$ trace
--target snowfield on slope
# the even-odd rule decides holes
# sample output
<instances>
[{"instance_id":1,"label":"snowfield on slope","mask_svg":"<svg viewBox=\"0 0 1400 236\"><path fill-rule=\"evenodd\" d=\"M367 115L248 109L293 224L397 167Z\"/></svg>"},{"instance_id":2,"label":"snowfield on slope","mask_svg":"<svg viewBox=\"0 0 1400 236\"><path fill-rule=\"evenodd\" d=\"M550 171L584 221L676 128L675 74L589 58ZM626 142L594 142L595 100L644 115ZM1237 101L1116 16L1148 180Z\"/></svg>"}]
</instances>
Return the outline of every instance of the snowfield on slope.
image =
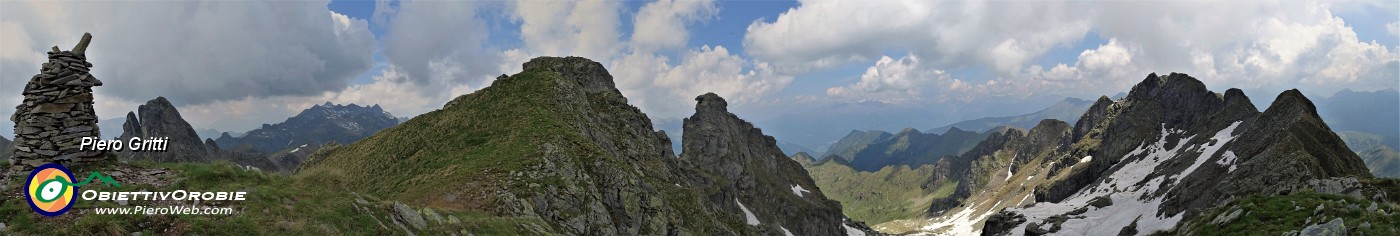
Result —
<instances>
[{"instance_id":1,"label":"snowfield on slope","mask_svg":"<svg viewBox=\"0 0 1400 236\"><path fill-rule=\"evenodd\" d=\"M1012 208L1007 210L1024 215L1027 221L1009 231L1012 235L1021 235L1031 223L1041 224L1041 229L1047 229L1051 226L1045 222L1052 216L1063 215L1080 208L1086 208L1087 212L1071 216L1061 224L1061 228L1058 234L1077 235L1116 235L1125 227L1136 223L1136 235L1145 235L1174 228L1184 215L1179 214L1167 216L1158 214L1164 199L1156 194L1169 189L1158 189L1165 182L1173 183L1168 188L1175 187L1174 183L1191 174L1202 164L1219 152L1222 146L1235 138L1231 135L1241 122L1237 121L1216 133L1212 138L1214 142L1207 141L1205 146L1176 145L1173 149L1166 149L1168 134L1184 134L1182 130L1161 128L1158 141L1149 145L1141 146L1128 154L1120 168L1096 184L1086 188L1060 203L1043 202L1027 208ZM1181 172L1169 175L1160 173L1153 175L1157 166L1174 158L1194 158L1187 156L1182 156L1182 151L1199 150L1201 154L1194 159L1191 166ZM1087 203L1100 196L1106 196L1112 200L1112 204L1102 208L1091 206ZM1180 140L1186 143L1194 138L1195 134ZM1129 159L1144 153L1148 153L1141 158ZM1143 181L1149 175L1157 176L1149 180ZM1234 153L1227 152L1230 157Z\"/></svg>"}]
</instances>

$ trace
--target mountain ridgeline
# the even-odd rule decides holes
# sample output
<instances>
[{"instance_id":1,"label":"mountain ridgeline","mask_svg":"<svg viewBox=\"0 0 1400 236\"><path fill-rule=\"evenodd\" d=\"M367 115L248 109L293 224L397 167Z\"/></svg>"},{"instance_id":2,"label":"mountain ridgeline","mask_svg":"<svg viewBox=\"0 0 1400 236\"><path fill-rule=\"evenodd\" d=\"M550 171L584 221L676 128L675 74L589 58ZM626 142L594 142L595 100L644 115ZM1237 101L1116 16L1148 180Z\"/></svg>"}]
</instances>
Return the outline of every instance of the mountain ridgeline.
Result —
<instances>
[{"instance_id":1,"label":"mountain ridgeline","mask_svg":"<svg viewBox=\"0 0 1400 236\"><path fill-rule=\"evenodd\" d=\"M126 150L115 152L119 159L125 161L137 160L157 162L181 162L206 163L221 160L228 161L238 165L267 170L288 170L296 166L279 166L270 161L262 153L251 153L220 149L211 138L201 141L192 126L182 118L179 112L170 101L163 97L157 97L138 107L137 111L128 113L122 127L122 132L118 139L126 142L134 138L148 139L161 137L166 138L166 149L162 151L140 151Z\"/></svg>"},{"instance_id":2,"label":"mountain ridgeline","mask_svg":"<svg viewBox=\"0 0 1400 236\"><path fill-rule=\"evenodd\" d=\"M249 131L239 137L234 137L226 132L220 135L215 141L220 147L232 149L250 149L265 153L275 153L282 150L295 149L304 144L322 144L334 142L344 144L352 143L379 131L398 124L398 118L383 110L379 105L361 106L355 104L341 105L328 103L313 106L279 124L263 124L260 128Z\"/></svg>"},{"instance_id":3,"label":"mountain ridgeline","mask_svg":"<svg viewBox=\"0 0 1400 236\"><path fill-rule=\"evenodd\" d=\"M1268 196L1303 191L1346 195L1383 202L1393 197L1369 183L1374 180L1364 164L1318 116L1314 105L1297 90L1283 91L1267 109L1260 113L1239 89L1229 89L1222 94L1208 91L1202 82L1184 74L1150 75L1117 102L1101 96L1074 125L1051 120L1041 122L1025 134L1015 131L993 135L970 151L949 161L968 162L966 170L956 171L963 182L946 204L933 203L929 211L936 217L923 222L898 222L893 224L918 225L917 232L980 232L984 234L1129 234L1140 235L1177 229L1178 223L1189 221L1203 212L1249 196Z\"/></svg>"},{"instance_id":4,"label":"mountain ridgeline","mask_svg":"<svg viewBox=\"0 0 1400 236\"><path fill-rule=\"evenodd\" d=\"M624 99L601 64L582 58L540 57L525 63L521 73L498 77L490 86L450 101L441 109L429 112L349 145L323 148L303 164L297 175L334 175L344 187L377 196L450 211L479 212L529 234L602 235L836 235L869 232L868 228L842 216L839 203L825 198L798 162L783 156L774 139L726 110L725 100L713 94L699 96L695 114L684 122L684 156L678 158L671 149L671 141L664 132L652 130L651 120Z\"/></svg>"},{"instance_id":5,"label":"mountain ridgeline","mask_svg":"<svg viewBox=\"0 0 1400 236\"><path fill-rule=\"evenodd\" d=\"M927 130L927 132L934 133L943 133L953 128L957 128L977 132L983 132L995 129L1002 126L1010 126L1023 129L1031 129L1041 121L1047 119L1052 119L1074 123L1093 103L1092 101L1075 98L1066 98L1046 108L1033 113L1015 116L995 117L989 117L959 122L952 124Z\"/></svg>"}]
</instances>

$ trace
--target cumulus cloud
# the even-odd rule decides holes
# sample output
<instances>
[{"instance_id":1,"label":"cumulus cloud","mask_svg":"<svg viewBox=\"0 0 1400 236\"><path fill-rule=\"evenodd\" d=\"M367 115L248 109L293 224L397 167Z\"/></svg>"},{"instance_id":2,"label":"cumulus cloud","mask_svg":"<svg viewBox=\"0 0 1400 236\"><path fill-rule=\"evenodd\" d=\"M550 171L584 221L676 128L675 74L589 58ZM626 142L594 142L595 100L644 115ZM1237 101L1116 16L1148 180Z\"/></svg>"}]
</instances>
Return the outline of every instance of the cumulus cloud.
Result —
<instances>
[{"instance_id":1,"label":"cumulus cloud","mask_svg":"<svg viewBox=\"0 0 1400 236\"><path fill-rule=\"evenodd\" d=\"M766 64L751 61L731 53L722 46L703 46L699 49L686 52L675 64L669 63L668 57L652 54L630 54L612 63L610 67L618 83L619 90L628 97L633 99L630 101L654 118L674 118L687 116L692 112L691 107L695 96L709 92L713 92L725 98L733 105L740 106L757 102L765 96L786 86L792 81L792 77L775 74L771 67Z\"/></svg>"},{"instance_id":2,"label":"cumulus cloud","mask_svg":"<svg viewBox=\"0 0 1400 236\"><path fill-rule=\"evenodd\" d=\"M1387 23L1386 28L1387 32L1394 36L1400 37L1400 21L1396 21L1398 22Z\"/></svg>"},{"instance_id":3,"label":"cumulus cloud","mask_svg":"<svg viewBox=\"0 0 1400 236\"><path fill-rule=\"evenodd\" d=\"M896 60L886 56L881 57L875 64L867 69L856 83L844 86L827 88L826 94L830 96L862 101L870 100L891 103L905 102L922 98L922 90L931 86L938 82L946 82L949 76L944 71L927 68L917 56L910 55ZM950 84L950 86L958 87L963 84Z\"/></svg>"},{"instance_id":4,"label":"cumulus cloud","mask_svg":"<svg viewBox=\"0 0 1400 236\"><path fill-rule=\"evenodd\" d=\"M380 18L389 26L382 43L383 53L388 62L398 67L404 75L396 78L416 83L426 89L442 88L444 84L451 84L479 82L487 79L489 74L497 72L496 66L499 62L498 54L487 48L484 43L489 34L482 19L477 15L480 9L476 2L410 1L398 2L398 8L393 8L388 4L376 4L375 17Z\"/></svg>"},{"instance_id":5,"label":"cumulus cloud","mask_svg":"<svg viewBox=\"0 0 1400 236\"><path fill-rule=\"evenodd\" d=\"M618 29L620 25L619 14L622 6L620 1L524 1L511 5L515 19L521 23L520 34L528 53L532 55L563 56L580 56L598 60L610 58L617 55L623 44Z\"/></svg>"},{"instance_id":6,"label":"cumulus cloud","mask_svg":"<svg viewBox=\"0 0 1400 236\"><path fill-rule=\"evenodd\" d=\"M313 96L288 96L248 97L240 99L220 101L206 104L188 105L178 107L184 117L195 127L237 131L244 131L256 128L265 123L276 123L295 115L312 106L326 102L338 104L378 105L396 116L411 116L438 109L451 98L451 94L462 94L466 85L441 85L448 88L430 90L406 79L408 75L399 68L392 65L372 77L372 83L352 85L343 90L326 92Z\"/></svg>"},{"instance_id":7,"label":"cumulus cloud","mask_svg":"<svg viewBox=\"0 0 1400 236\"><path fill-rule=\"evenodd\" d=\"M701 21L715 16L718 12L718 6L709 0L694 1L686 0L661 0L644 5L638 12L634 21L635 28L632 33L631 43L635 50L642 51L677 48L685 46L689 36L689 32L685 27L686 23Z\"/></svg>"},{"instance_id":8,"label":"cumulus cloud","mask_svg":"<svg viewBox=\"0 0 1400 236\"><path fill-rule=\"evenodd\" d=\"M797 73L848 62L876 59L887 50L910 51L933 65L958 68L976 65L991 65L1000 72L1014 71L1034 57L1056 46L1069 44L1085 35L1089 29L1088 21L1065 9L1078 8L1080 3L1021 2L938 2L907 0L877 1L830 1L809 0L800 2L801 6L782 13L771 22L757 21L748 27L744 40L747 51L757 59L771 62L786 72Z\"/></svg>"},{"instance_id":9,"label":"cumulus cloud","mask_svg":"<svg viewBox=\"0 0 1400 236\"><path fill-rule=\"evenodd\" d=\"M349 81L370 67L374 40L364 20L353 19L328 11L325 1L300 1L238 4L218 2L10 2L0 12L0 23L6 48L0 60L5 60L1 84L23 84L38 69L34 59L43 60L43 54L50 46L71 47L85 31L95 36L87 58L95 64L93 74L106 82L100 91L109 97L142 101L158 96L165 96L179 103L200 104L249 96L312 95L344 88ZM17 94L20 86L6 86L0 93ZM12 108L13 103L1 104Z\"/></svg>"},{"instance_id":10,"label":"cumulus cloud","mask_svg":"<svg viewBox=\"0 0 1400 236\"><path fill-rule=\"evenodd\" d=\"M1208 4L1193 2L1040 2L1028 3L888 1L877 4L834 1L802 1L800 6L787 11L771 21L758 21L750 25L744 41L748 52L759 60L769 61L785 71L799 72L851 62L867 61L890 52L907 52L920 59L922 70L984 68L992 72L982 78L953 77L928 96L943 98L983 99L1003 97L1024 98L1039 96L1090 96L1124 90L1150 72L1184 72L1197 76L1214 88L1237 87L1271 92L1305 86L1321 94L1345 88L1396 88L1397 46L1361 41L1354 30L1333 11L1333 2L1273 2L1249 1ZM1076 44L1090 35L1111 40L1095 48L1084 49L1073 63L1042 66L1031 63L1053 48ZM875 84L864 79L856 84L830 89L827 95L837 95Z\"/></svg>"},{"instance_id":11,"label":"cumulus cloud","mask_svg":"<svg viewBox=\"0 0 1400 236\"><path fill-rule=\"evenodd\" d=\"M611 1L556 2L525 1L511 4L512 18L520 22L523 47L503 51L498 68L508 74L519 70L520 64L535 56L583 56L607 65L620 91L635 105L654 118L674 118L688 116L695 96L708 92L714 92L725 97L735 106L750 104L784 87L792 80L791 76L776 75L768 64L744 58L721 46L703 46L699 48L683 49L690 39L687 25L703 22L714 17L719 9L713 1L684 1L662 0L645 4L635 14L629 39L620 32L622 4ZM675 59L660 52L675 49Z\"/></svg>"}]
</instances>

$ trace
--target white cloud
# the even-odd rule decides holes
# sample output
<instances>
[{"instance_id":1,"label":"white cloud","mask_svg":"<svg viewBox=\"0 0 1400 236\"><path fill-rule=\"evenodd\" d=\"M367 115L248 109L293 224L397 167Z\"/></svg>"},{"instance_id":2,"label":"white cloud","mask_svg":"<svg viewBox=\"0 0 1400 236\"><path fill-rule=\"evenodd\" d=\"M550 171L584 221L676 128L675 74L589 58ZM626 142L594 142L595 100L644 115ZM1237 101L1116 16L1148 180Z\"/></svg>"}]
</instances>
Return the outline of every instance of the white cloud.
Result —
<instances>
[{"instance_id":1,"label":"white cloud","mask_svg":"<svg viewBox=\"0 0 1400 236\"><path fill-rule=\"evenodd\" d=\"M906 0L878 1L831 1L809 0L800 2L801 6L786 11L771 22L758 21L749 26L744 42L747 51L757 59L772 62L785 72L798 73L842 63L877 58L888 50L910 51L932 65L957 68L975 65L988 65L1004 73L1015 71L1031 59L1058 45L1066 46L1085 35L1089 29L1088 20L1063 9L1080 7L1078 3L1067 4L1044 2L937 2Z\"/></svg>"},{"instance_id":2,"label":"white cloud","mask_svg":"<svg viewBox=\"0 0 1400 236\"><path fill-rule=\"evenodd\" d=\"M694 97L707 92L714 92L728 99L734 107L750 104L787 85L793 77L775 75L768 64L747 59L733 53L723 46L705 46L677 51L679 57L673 60L657 51L683 49L689 41L690 32L686 29L687 25L705 21L717 14L718 8L712 1L681 1L663 0L648 3L641 7L632 19L634 28L630 38L625 41L619 31L621 3L612 1L558 2L518 2L511 5L515 19L521 23L522 48L506 50L500 54L503 59L497 67L506 73L514 73L520 70L520 64L536 56L582 56L607 65L620 91L629 98L629 103L637 106L653 118L676 118L690 115Z\"/></svg>"},{"instance_id":3,"label":"white cloud","mask_svg":"<svg viewBox=\"0 0 1400 236\"><path fill-rule=\"evenodd\" d=\"M694 97L709 92L713 92L727 99L732 106L741 106L757 102L765 96L786 86L792 81L792 77L778 75L766 64L751 61L730 53L727 49L721 46L703 46L697 50L687 51L676 64L668 63L668 57L651 54L630 54L612 63L609 67L615 78L620 91L636 105L653 118L675 118L691 115Z\"/></svg>"},{"instance_id":4,"label":"white cloud","mask_svg":"<svg viewBox=\"0 0 1400 236\"><path fill-rule=\"evenodd\" d=\"M98 115L107 119L120 117L139 103L163 95L178 105L200 104L205 105L254 97L313 96L346 88L350 80L370 68L374 42L365 20L351 18L329 11L325 1L269 2L65 2L37 1L33 2L6 2L0 9L0 54L0 84L8 86L0 86L0 113L9 114L14 106L21 101L20 90L45 59L44 53L54 44L65 50L73 46L84 32L93 33L93 40L87 54L95 76L105 82L104 86L94 88Z\"/></svg>"},{"instance_id":5,"label":"white cloud","mask_svg":"<svg viewBox=\"0 0 1400 236\"><path fill-rule=\"evenodd\" d=\"M635 50L646 51L684 47L689 37L689 32L685 27L685 23L701 21L715 16L718 12L718 7L712 0L701 0L697 1L685 0L661 0L644 5L638 12L634 20L635 28L632 33L631 43Z\"/></svg>"},{"instance_id":6,"label":"white cloud","mask_svg":"<svg viewBox=\"0 0 1400 236\"><path fill-rule=\"evenodd\" d=\"M389 26L382 42L383 52L388 62L398 67L404 75L400 79L412 81L420 85L425 89L441 89L453 84L481 82L497 71L498 55L483 44L490 34L478 13L480 9L476 2L410 1L401 1L397 8L376 9L375 17L383 18ZM376 4L382 6L390 6L387 4Z\"/></svg>"},{"instance_id":7,"label":"white cloud","mask_svg":"<svg viewBox=\"0 0 1400 236\"><path fill-rule=\"evenodd\" d=\"M276 123L295 115L312 106L326 102L338 104L380 105L385 110L397 116L413 116L437 109L453 97L470 91L466 85L457 85L449 89L427 89L405 78L407 75L399 68L392 65L373 77L373 83L352 85L341 91L326 92L315 96L294 96L248 97L236 100L219 101L214 103L182 106L178 108L184 118L197 128L210 128L229 131L244 131L253 129L264 123ZM136 105L126 104L117 104L127 106L121 113L134 109Z\"/></svg>"},{"instance_id":8,"label":"white cloud","mask_svg":"<svg viewBox=\"0 0 1400 236\"><path fill-rule=\"evenodd\" d=\"M927 68L917 56L909 55L896 60L886 56L881 57L875 64L867 69L856 83L844 86L827 88L826 92L829 96L855 100L872 100L890 103L906 102L920 99L923 95L921 90L934 86L939 82L947 82L949 76L944 71ZM963 84L959 81L954 81L949 89L959 89Z\"/></svg>"},{"instance_id":9,"label":"white cloud","mask_svg":"<svg viewBox=\"0 0 1400 236\"><path fill-rule=\"evenodd\" d=\"M619 29L620 25L619 13L621 6L621 1L528 1L512 3L515 18L521 23L520 34L525 46L525 50L533 55L550 56L579 56L599 60L605 60L617 56L622 46Z\"/></svg>"},{"instance_id":10,"label":"white cloud","mask_svg":"<svg viewBox=\"0 0 1400 236\"><path fill-rule=\"evenodd\" d=\"M1394 36L1400 37L1400 21L1396 21L1398 22L1387 23L1386 28L1387 32Z\"/></svg>"},{"instance_id":11,"label":"white cloud","mask_svg":"<svg viewBox=\"0 0 1400 236\"><path fill-rule=\"evenodd\" d=\"M227 4L208 2L7 2L0 15L0 23L5 31L3 60L7 61L0 84L22 84L37 71L38 64L21 59L11 63L14 59L39 57L53 45L69 49L85 31L95 36L87 56L94 65L93 74L105 82L105 96L130 100L144 100L163 95L181 103L204 103L247 96L312 95L344 88L349 80L370 67L374 41L364 20L350 19L327 10L325 1ZM20 86L6 86L0 93L17 94Z\"/></svg>"},{"instance_id":12,"label":"white cloud","mask_svg":"<svg viewBox=\"0 0 1400 236\"><path fill-rule=\"evenodd\" d=\"M1333 12L1334 4L1326 1L1290 2L1241 1L1209 4L1194 2L1033 2L1029 3L885 1L877 3L838 1L802 1L800 6L787 11L771 21L759 21L749 26L745 41L747 51L760 61L770 61L785 72L800 72L855 61L868 60L890 52L907 52L917 57L923 70L939 69L987 68L991 73L983 78L953 78L935 92L922 93L941 99L1027 98L1045 96L1091 96L1125 90L1149 73L1185 72L1196 76L1213 88L1238 87L1271 92L1302 86L1322 94L1345 88L1394 88L1397 60L1396 46L1360 41L1351 27ZM1084 49L1074 63L1045 66L1029 64L1053 48L1073 45L1092 32L1111 41L1095 48ZM828 94L840 94L860 87L855 85L832 89ZM1348 7L1378 7L1365 4L1342 4ZM1387 28L1400 28L1400 23L1393 23Z\"/></svg>"}]
</instances>

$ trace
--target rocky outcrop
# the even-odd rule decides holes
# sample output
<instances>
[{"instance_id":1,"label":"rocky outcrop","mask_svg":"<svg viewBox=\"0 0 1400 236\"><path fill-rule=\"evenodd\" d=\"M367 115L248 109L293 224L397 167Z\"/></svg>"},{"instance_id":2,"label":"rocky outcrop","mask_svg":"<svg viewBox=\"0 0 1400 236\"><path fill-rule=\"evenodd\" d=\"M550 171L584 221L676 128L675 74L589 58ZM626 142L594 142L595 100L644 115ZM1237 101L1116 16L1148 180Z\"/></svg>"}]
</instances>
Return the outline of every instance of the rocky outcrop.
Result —
<instances>
[{"instance_id":1,"label":"rocky outcrop","mask_svg":"<svg viewBox=\"0 0 1400 236\"><path fill-rule=\"evenodd\" d=\"M1134 233L1148 234L1172 229L1184 219L1189 220L1206 210L1247 196L1283 194L1305 190L1346 195L1380 201L1387 198L1385 191L1362 184L1371 177L1364 164L1318 116L1314 105L1297 90L1284 91L1263 113L1256 110L1241 90L1231 89L1222 94L1208 91L1201 81L1184 74L1174 73L1166 76L1150 75L1121 100L1102 98L1091 107L1073 128L1063 127L1035 143L1046 148L1040 152L1020 152L1012 166L1022 162L1041 163L1008 170L1008 174L1031 175L1019 185L1033 187L1035 204L1009 208L986 222L985 234L1030 234L1074 232L1095 234ZM1015 196L1018 187L989 185L981 190ZM1114 204L1094 205L1099 199L1110 200ZM1102 219L1085 226L1082 219ZM1021 182L1013 178L1006 178L1011 182Z\"/></svg>"},{"instance_id":2,"label":"rocky outcrop","mask_svg":"<svg viewBox=\"0 0 1400 236\"><path fill-rule=\"evenodd\" d=\"M750 123L727 111L727 101L711 92L696 98L696 113L684 121L682 160L692 164L694 168L718 175L720 182L706 183L697 183L700 189L718 189L707 192L707 199L712 203L721 206L737 217L752 214L752 219L749 224L768 229L772 232L790 232L795 235L839 235L845 233L840 203L827 199L799 163L786 157L777 146L775 139L764 134Z\"/></svg>"},{"instance_id":3,"label":"rocky outcrop","mask_svg":"<svg viewBox=\"0 0 1400 236\"><path fill-rule=\"evenodd\" d=\"M266 154L242 152L222 148L210 139L201 140L191 125L183 119L179 112L169 100L163 97L157 97L138 107L137 111L127 113L127 119L123 125L123 133L117 138L126 144L136 137L147 142L154 140L165 140L165 151L145 150L137 151L125 149L116 153L119 159L126 161L139 160L170 163L179 162L204 163L219 160L225 160L241 166L253 167L269 171L289 170L295 167L286 168L280 167L269 161Z\"/></svg>"},{"instance_id":4,"label":"rocky outcrop","mask_svg":"<svg viewBox=\"0 0 1400 236\"><path fill-rule=\"evenodd\" d=\"M23 90L24 99L10 119L14 124L15 137L14 162L8 173L12 175L22 174L37 166L48 163L93 162L102 160L106 157L102 151L80 150L79 145L83 137L101 137L97 125L98 118L93 109L92 87L101 86L102 82L89 73L93 65L86 61L85 51L91 39L91 35L85 33L81 41L71 51L60 51L56 45L48 55L48 61L41 66L40 73L32 77Z\"/></svg>"},{"instance_id":5,"label":"rocky outcrop","mask_svg":"<svg viewBox=\"0 0 1400 236\"><path fill-rule=\"evenodd\" d=\"M206 162L211 160L207 146L201 141L191 125L183 119L176 108L165 97L158 97L138 107L137 111L128 113L126 122L123 126L124 132L118 139L124 142L137 138L148 141L165 139L167 143L165 151L125 150L117 152L119 157L123 160L145 160L157 162Z\"/></svg>"}]
</instances>

